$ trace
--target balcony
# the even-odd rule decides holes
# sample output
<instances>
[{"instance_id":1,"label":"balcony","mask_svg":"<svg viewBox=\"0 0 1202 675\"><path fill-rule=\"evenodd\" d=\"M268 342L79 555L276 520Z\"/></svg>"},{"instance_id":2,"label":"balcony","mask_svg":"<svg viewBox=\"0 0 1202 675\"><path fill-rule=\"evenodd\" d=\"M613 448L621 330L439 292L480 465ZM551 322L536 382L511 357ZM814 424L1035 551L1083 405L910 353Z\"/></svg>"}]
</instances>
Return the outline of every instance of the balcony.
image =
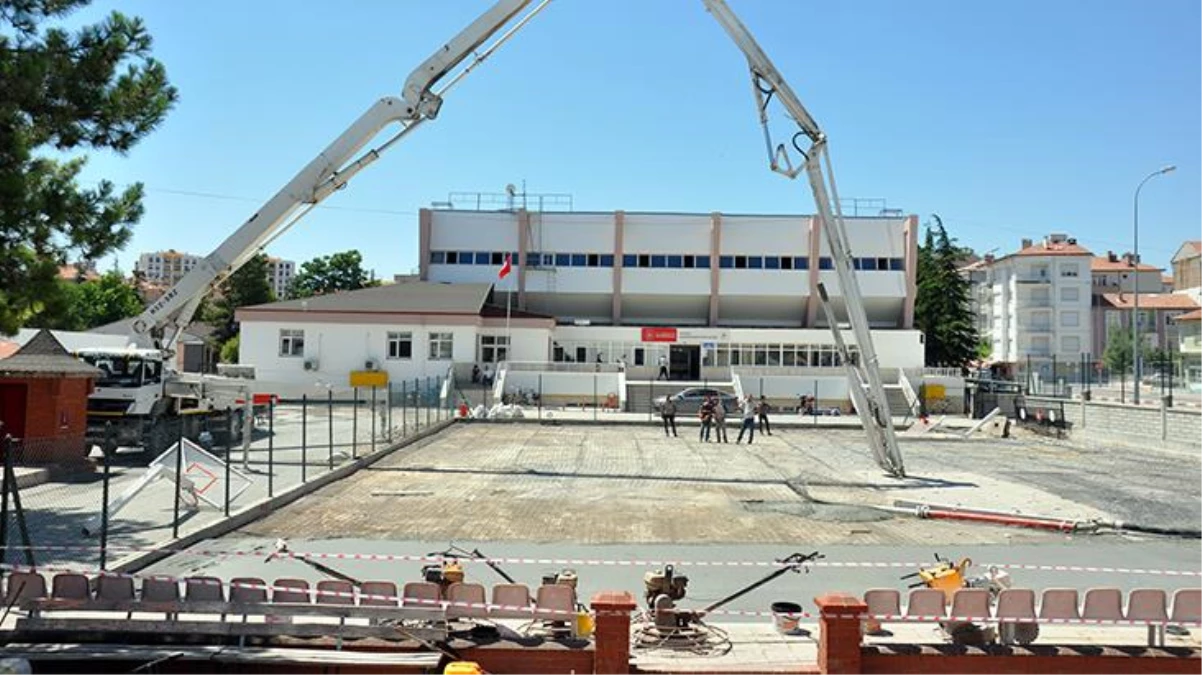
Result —
<instances>
[{"instance_id":1,"label":"balcony","mask_svg":"<svg viewBox=\"0 0 1202 675\"><path fill-rule=\"evenodd\" d=\"M1015 304L1018 304L1020 310L1035 309L1042 309L1052 307L1052 301L1050 297L1032 297L1020 300Z\"/></svg>"},{"instance_id":2,"label":"balcony","mask_svg":"<svg viewBox=\"0 0 1202 675\"><path fill-rule=\"evenodd\" d=\"M1051 333L1053 329L1051 323L1045 322L1035 322L1029 323L1019 322L1018 325L1019 330L1029 333Z\"/></svg>"},{"instance_id":3,"label":"balcony","mask_svg":"<svg viewBox=\"0 0 1202 675\"><path fill-rule=\"evenodd\" d=\"M1053 281L1051 275L1045 274L1024 274L1015 276L1015 282L1019 284L1049 284Z\"/></svg>"}]
</instances>

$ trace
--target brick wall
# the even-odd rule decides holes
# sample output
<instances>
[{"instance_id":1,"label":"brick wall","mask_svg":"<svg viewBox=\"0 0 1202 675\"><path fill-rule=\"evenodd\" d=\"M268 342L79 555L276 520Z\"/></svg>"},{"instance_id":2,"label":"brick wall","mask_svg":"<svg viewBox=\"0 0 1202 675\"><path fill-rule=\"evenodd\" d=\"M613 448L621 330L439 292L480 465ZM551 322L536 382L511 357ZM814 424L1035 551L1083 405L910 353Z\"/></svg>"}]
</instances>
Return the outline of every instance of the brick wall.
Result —
<instances>
[{"instance_id":1,"label":"brick wall","mask_svg":"<svg viewBox=\"0 0 1202 675\"><path fill-rule=\"evenodd\" d=\"M91 380L87 378L69 378L39 377L13 380L27 385L26 406L22 461L31 464L65 464L86 461L85 437L87 418L87 397L91 389Z\"/></svg>"},{"instance_id":2,"label":"brick wall","mask_svg":"<svg viewBox=\"0 0 1202 675\"><path fill-rule=\"evenodd\" d=\"M1198 449L1202 431L1202 411L1188 409L1139 406L1105 402L1095 402L1028 396L1026 400L1033 404L1063 402L1066 419L1069 425L1070 436L1077 438L1114 440L1141 443L1152 441L1159 445Z\"/></svg>"}]
</instances>

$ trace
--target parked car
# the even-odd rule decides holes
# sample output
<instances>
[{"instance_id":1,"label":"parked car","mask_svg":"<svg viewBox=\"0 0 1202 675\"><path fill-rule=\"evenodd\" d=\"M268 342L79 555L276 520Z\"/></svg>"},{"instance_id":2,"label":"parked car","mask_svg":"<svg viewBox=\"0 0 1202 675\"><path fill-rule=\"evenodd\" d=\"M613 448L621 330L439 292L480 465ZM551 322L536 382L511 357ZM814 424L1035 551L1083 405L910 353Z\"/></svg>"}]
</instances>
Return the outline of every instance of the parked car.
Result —
<instances>
[{"instance_id":1,"label":"parked car","mask_svg":"<svg viewBox=\"0 0 1202 675\"><path fill-rule=\"evenodd\" d=\"M676 402L677 414L696 414L699 410L702 403L707 396L714 396L725 406L728 412L736 411L740 403L735 395L710 388L695 387L686 389L670 396ZM653 401L656 411L661 410L669 396L660 396Z\"/></svg>"}]
</instances>

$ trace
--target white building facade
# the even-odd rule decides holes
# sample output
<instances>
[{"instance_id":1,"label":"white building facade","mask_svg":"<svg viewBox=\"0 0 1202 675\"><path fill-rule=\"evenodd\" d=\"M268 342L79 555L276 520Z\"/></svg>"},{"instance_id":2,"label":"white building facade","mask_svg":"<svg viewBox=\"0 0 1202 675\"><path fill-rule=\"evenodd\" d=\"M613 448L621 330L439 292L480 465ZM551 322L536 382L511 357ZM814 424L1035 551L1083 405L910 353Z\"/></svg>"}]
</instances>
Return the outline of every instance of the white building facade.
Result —
<instances>
[{"instance_id":1,"label":"white building facade","mask_svg":"<svg viewBox=\"0 0 1202 675\"><path fill-rule=\"evenodd\" d=\"M283 298L287 296L296 271L295 262L269 256L267 260L267 272L268 280L277 298Z\"/></svg>"},{"instance_id":2,"label":"white building facade","mask_svg":"<svg viewBox=\"0 0 1202 675\"><path fill-rule=\"evenodd\" d=\"M169 286L176 284L186 274L194 268L202 257L172 250L141 253L135 267L135 271L149 281Z\"/></svg>"},{"instance_id":3,"label":"white building facade","mask_svg":"<svg viewBox=\"0 0 1202 675\"><path fill-rule=\"evenodd\" d=\"M1011 363L1029 362L1041 370L1054 359L1061 362L1074 363L1091 347L1091 253L1063 234L1051 234L1038 244L1024 239L1020 250L992 261L984 267L983 282L989 290L987 294L989 319L981 324L988 327L992 361Z\"/></svg>"}]
</instances>

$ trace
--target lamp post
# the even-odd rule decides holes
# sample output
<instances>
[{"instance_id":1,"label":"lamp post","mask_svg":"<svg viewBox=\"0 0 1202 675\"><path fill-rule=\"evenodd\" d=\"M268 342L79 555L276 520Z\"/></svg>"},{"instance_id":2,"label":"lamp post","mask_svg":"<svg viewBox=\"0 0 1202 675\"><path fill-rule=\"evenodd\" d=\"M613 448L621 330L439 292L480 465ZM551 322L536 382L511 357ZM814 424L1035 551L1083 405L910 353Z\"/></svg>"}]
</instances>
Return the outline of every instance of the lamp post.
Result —
<instances>
[{"instance_id":1,"label":"lamp post","mask_svg":"<svg viewBox=\"0 0 1202 675\"><path fill-rule=\"evenodd\" d=\"M1168 165L1149 174L1138 184L1134 198L1134 248L1132 264L1133 268L1134 287L1133 291L1134 297L1132 320L1133 361L1134 369L1133 401L1136 405L1140 403L1141 356L1141 345L1138 322L1139 316L1139 280L1138 215L1139 194L1143 186L1153 177L1171 172L1176 169L1175 165Z\"/></svg>"}]
</instances>

